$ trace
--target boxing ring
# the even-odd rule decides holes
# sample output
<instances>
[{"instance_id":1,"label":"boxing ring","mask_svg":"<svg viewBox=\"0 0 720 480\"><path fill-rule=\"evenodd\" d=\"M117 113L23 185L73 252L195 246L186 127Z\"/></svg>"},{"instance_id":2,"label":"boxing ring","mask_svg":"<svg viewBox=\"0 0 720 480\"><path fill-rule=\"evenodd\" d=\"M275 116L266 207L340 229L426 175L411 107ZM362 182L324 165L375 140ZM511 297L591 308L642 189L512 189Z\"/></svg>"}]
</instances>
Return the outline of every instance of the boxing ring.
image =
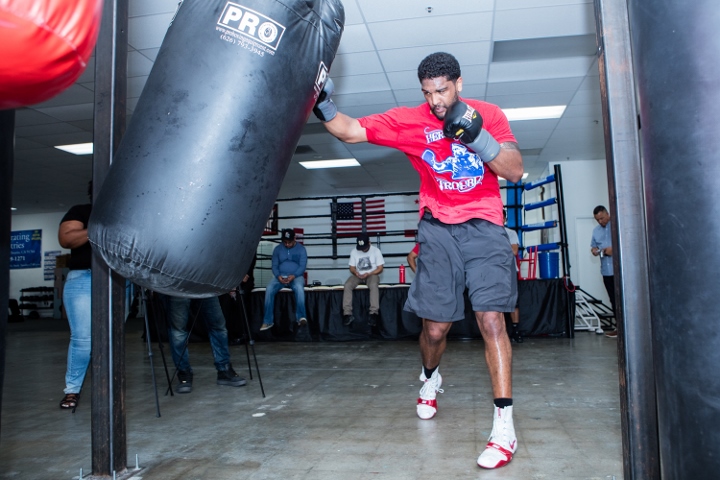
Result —
<instances>
[{"instance_id":1,"label":"boxing ring","mask_svg":"<svg viewBox=\"0 0 720 480\"><path fill-rule=\"evenodd\" d=\"M365 285L353 290L353 315L356 319L349 327L342 324L342 286L305 287L305 297L309 332L299 334L295 322L295 299L291 289L283 289L276 295L274 309L275 326L267 331L257 333L263 321L265 288L254 289L251 295L250 324L257 341L287 341L291 340L322 341L351 341L371 339L399 340L418 338L422 328L420 320L415 314L402 310L408 294L409 285L405 284L380 285L380 320L377 326L368 326L369 291ZM574 318L574 311L568 317L566 309L568 305L574 307L574 293L566 290L562 279L522 281L518 283L520 314L520 328L524 336L571 336L572 325L568 325L567 318ZM449 333L449 338L481 338L469 301L466 296L465 319L454 323Z\"/></svg>"}]
</instances>

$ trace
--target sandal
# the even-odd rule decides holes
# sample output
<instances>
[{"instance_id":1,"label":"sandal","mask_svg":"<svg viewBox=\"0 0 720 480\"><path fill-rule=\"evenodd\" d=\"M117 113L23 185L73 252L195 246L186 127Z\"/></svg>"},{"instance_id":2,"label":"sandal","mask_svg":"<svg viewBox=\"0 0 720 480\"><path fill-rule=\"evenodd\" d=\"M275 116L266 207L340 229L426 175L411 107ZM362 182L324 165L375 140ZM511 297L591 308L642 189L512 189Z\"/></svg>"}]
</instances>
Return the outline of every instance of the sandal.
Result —
<instances>
[{"instance_id":1,"label":"sandal","mask_svg":"<svg viewBox=\"0 0 720 480\"><path fill-rule=\"evenodd\" d=\"M75 393L67 393L59 405L61 409L72 409L73 413L78 404L79 403L80 395Z\"/></svg>"}]
</instances>

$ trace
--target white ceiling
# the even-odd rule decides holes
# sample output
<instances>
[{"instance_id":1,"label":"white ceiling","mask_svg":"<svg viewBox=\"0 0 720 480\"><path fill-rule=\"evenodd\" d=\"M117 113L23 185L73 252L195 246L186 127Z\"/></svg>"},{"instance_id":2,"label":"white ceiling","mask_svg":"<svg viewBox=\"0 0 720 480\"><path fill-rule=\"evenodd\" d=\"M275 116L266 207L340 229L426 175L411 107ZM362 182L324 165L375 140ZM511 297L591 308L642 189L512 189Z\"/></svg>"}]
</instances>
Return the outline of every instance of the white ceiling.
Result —
<instances>
[{"instance_id":1,"label":"white ceiling","mask_svg":"<svg viewBox=\"0 0 720 480\"><path fill-rule=\"evenodd\" d=\"M489 101L505 108L567 104L563 117L555 120L517 121L510 123L523 151L525 170L533 180L543 173L549 161L598 159L605 158L592 0L401 0L344 0L346 27L331 72L336 88L335 101L341 111L355 117L383 111L399 105L416 105L423 101L416 74L417 63L430 52L446 51L455 55L461 63L465 96ZM51 146L92 141L94 60L84 73L66 92L44 103L16 111L16 143L13 204L19 214L65 211L72 204L85 203L93 156L72 156ZM298 145L311 147L312 152L294 155L279 197L317 196L408 191L418 190L418 177L404 156L396 151L367 144L346 145L328 135L312 114ZM135 107L176 7L178 0L129 0L128 114ZM355 157L362 166L329 170L305 170L297 161Z\"/></svg>"}]
</instances>

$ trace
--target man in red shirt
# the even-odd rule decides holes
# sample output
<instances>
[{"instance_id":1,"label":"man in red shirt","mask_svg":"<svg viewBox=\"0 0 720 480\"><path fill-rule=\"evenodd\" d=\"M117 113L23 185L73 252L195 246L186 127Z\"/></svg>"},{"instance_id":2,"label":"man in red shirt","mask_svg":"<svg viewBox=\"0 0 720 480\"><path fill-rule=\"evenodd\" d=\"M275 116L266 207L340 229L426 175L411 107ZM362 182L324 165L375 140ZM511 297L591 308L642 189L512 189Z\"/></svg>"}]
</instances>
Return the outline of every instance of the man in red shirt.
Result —
<instances>
[{"instance_id":1,"label":"man in red shirt","mask_svg":"<svg viewBox=\"0 0 720 480\"><path fill-rule=\"evenodd\" d=\"M417 260L417 273L410 288L405 308L423 318L423 330L420 336L422 367L420 378L423 383L417 405L417 414L422 420L434 417L437 411L436 395L443 392L438 366L446 346L446 337L452 323L465 319L463 291L467 287L477 322L485 343L485 357L489 370L494 398L493 429L486 448L476 461L482 468L498 468L509 462L518 447L512 417L511 345L506 332L503 312L513 312L517 295L515 265L504 228L498 175L517 183L523 174L522 156L502 109L489 103L460 97L462 81L459 63L451 54L435 53L425 58L417 68L425 103L413 108L401 107L358 119L339 113L331 98L334 88L329 78L313 110L331 134L347 143L369 142L398 149L405 153L420 177L418 241L422 253Z\"/></svg>"}]
</instances>

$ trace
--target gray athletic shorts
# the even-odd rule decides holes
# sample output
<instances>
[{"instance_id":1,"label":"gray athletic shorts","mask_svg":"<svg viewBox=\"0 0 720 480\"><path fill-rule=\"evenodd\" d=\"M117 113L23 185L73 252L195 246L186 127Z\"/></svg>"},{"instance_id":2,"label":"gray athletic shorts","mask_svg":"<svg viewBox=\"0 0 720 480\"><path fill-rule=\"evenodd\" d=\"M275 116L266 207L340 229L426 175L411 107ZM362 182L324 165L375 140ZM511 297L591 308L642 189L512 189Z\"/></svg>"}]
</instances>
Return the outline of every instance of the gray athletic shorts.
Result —
<instances>
[{"instance_id":1,"label":"gray athletic shorts","mask_svg":"<svg viewBox=\"0 0 720 480\"><path fill-rule=\"evenodd\" d=\"M418 225L418 242L420 246L416 274L410 288L404 309L426 319L442 322L453 322L465 319L463 292L467 286L473 312L513 312L517 299L517 280L516 265L508 238L503 227L481 219L473 219L461 224L444 224L426 212Z\"/></svg>"}]
</instances>

